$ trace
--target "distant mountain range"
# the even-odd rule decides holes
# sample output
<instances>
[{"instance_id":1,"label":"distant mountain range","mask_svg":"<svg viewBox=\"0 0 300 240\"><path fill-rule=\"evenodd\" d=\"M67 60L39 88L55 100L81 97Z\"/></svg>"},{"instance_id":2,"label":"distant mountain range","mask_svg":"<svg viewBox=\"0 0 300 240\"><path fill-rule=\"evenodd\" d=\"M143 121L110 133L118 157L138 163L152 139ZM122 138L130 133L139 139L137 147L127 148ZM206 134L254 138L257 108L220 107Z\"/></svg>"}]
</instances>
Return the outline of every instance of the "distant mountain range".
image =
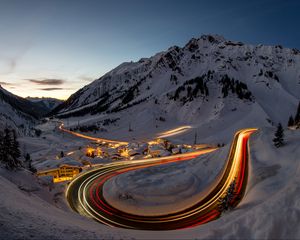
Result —
<instances>
[{"instance_id":1,"label":"distant mountain range","mask_svg":"<svg viewBox=\"0 0 300 240\"><path fill-rule=\"evenodd\" d=\"M290 115L295 113L300 97L300 51L296 49L290 49L280 46L248 45L241 42L229 41L218 35L204 35L199 38L193 38L183 47L174 46L149 58L143 58L136 62L125 62L95 81L79 90L67 100L54 109L51 113L61 117L80 117L88 115L115 115L126 121L135 122L134 118L129 119L128 115L140 113L144 117L136 120L136 124L141 121L159 116L176 122L193 124L204 131L208 128L224 128L224 125L234 124L238 127L249 126L262 126L280 122L286 124Z\"/></svg>"},{"instance_id":2,"label":"distant mountain range","mask_svg":"<svg viewBox=\"0 0 300 240\"><path fill-rule=\"evenodd\" d=\"M43 98L33 97L27 97L26 99L33 103L42 109L43 109L43 111L42 115L46 115L63 102L64 101L57 99L53 98L49 98L41 97Z\"/></svg>"},{"instance_id":3,"label":"distant mountain range","mask_svg":"<svg viewBox=\"0 0 300 240\"><path fill-rule=\"evenodd\" d=\"M15 95L6 90L0 86L0 127L3 129L4 126L8 126L21 129L29 125L33 125L36 121L38 119L44 116L61 102L60 100L44 98L41 99L37 98L28 98L26 99Z\"/></svg>"}]
</instances>

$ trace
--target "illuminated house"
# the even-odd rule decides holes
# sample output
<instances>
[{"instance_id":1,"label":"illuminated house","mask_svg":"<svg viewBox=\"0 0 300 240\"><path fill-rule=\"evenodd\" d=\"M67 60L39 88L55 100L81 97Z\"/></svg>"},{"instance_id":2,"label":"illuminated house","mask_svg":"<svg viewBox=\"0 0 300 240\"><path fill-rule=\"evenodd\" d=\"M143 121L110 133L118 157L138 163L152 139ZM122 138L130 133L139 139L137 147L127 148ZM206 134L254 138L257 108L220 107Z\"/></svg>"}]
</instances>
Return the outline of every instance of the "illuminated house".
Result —
<instances>
[{"instance_id":1,"label":"illuminated house","mask_svg":"<svg viewBox=\"0 0 300 240\"><path fill-rule=\"evenodd\" d=\"M169 155L169 152L165 150L163 146L159 145L150 145L148 148L148 154L149 154L153 157L158 157L165 156Z\"/></svg>"},{"instance_id":2,"label":"illuminated house","mask_svg":"<svg viewBox=\"0 0 300 240\"><path fill-rule=\"evenodd\" d=\"M59 168L45 170L43 171L39 171L37 172L37 176L51 176L53 177L53 181L54 183L71 180L82 171L82 168L77 166L73 166L64 164L58 167Z\"/></svg>"}]
</instances>

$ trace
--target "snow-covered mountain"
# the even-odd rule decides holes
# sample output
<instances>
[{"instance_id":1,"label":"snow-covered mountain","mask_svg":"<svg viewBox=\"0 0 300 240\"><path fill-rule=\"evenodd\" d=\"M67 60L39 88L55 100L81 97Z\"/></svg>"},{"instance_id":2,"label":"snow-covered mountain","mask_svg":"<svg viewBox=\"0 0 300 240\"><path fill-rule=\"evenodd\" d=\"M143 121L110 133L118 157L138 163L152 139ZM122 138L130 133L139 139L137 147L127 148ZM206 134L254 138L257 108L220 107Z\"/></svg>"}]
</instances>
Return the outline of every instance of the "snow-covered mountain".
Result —
<instances>
[{"instance_id":1,"label":"snow-covered mountain","mask_svg":"<svg viewBox=\"0 0 300 240\"><path fill-rule=\"evenodd\" d=\"M238 128L254 126L265 126L279 122L286 125L290 115L295 113L300 97L300 51L296 49L290 49L279 46L247 45L240 42L229 41L218 35L204 35L199 38L193 38L183 47L174 46L149 58L143 58L136 62L125 62L95 81L81 89L54 110L53 114L62 117L93 115L97 116L107 115L120 117L122 121L133 123L139 131L150 126L157 127L157 119L163 119L167 122L187 124L193 125L203 137L211 135L209 129L220 132L229 126L234 126L231 132Z\"/></svg>"},{"instance_id":2,"label":"snow-covered mountain","mask_svg":"<svg viewBox=\"0 0 300 240\"><path fill-rule=\"evenodd\" d=\"M20 130L20 132L26 132L27 126L32 126L41 115L42 111L43 111L40 107L33 103L25 99L15 95L9 92L0 86L0 129L3 129L6 125Z\"/></svg>"},{"instance_id":3,"label":"snow-covered mountain","mask_svg":"<svg viewBox=\"0 0 300 240\"><path fill-rule=\"evenodd\" d=\"M63 101L58 99L52 98L48 98L42 97L44 98L32 97L27 97L26 99L32 102L37 105L42 109L44 110L44 115L48 113L58 106L58 105L62 103Z\"/></svg>"}]
</instances>

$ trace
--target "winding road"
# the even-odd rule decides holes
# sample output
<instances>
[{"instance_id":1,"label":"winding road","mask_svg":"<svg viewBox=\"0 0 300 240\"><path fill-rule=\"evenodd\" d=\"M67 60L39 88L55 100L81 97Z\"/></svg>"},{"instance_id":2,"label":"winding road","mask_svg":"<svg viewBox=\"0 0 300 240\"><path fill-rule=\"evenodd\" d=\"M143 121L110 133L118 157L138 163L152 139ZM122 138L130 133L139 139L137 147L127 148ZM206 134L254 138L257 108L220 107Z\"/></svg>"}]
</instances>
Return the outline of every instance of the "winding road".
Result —
<instances>
[{"instance_id":1,"label":"winding road","mask_svg":"<svg viewBox=\"0 0 300 240\"><path fill-rule=\"evenodd\" d=\"M92 218L101 223L111 226L132 229L155 230L172 230L192 227L206 223L220 217L221 213L219 209L219 201L226 193L231 183L235 180L235 194L231 203L234 207L239 203L244 195L247 183L249 151L248 141L251 134L258 129L244 129L237 132L234 137L226 163L224 168L210 188L205 196L192 206L184 210L164 215L154 216L146 216L131 214L115 208L106 201L103 196L103 186L106 181L113 177L126 172L157 165L164 164L192 159L202 154L214 151L215 149L204 149L183 154L159 158L155 158L144 160L126 161L109 164L84 173L75 178L68 186L66 193L66 197L69 204L72 209L82 215Z\"/></svg>"}]
</instances>

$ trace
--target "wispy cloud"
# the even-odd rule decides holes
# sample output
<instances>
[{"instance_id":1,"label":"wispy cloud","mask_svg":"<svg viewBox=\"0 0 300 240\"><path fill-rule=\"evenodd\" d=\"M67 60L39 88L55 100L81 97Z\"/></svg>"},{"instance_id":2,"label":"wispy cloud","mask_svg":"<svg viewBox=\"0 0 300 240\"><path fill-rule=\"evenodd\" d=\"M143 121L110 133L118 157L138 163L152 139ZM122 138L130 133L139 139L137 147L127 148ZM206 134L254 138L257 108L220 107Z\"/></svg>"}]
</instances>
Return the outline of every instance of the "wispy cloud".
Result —
<instances>
[{"instance_id":1,"label":"wispy cloud","mask_svg":"<svg viewBox=\"0 0 300 240\"><path fill-rule=\"evenodd\" d=\"M38 85L62 85L65 81L66 80L58 79L24 79L30 82L34 83Z\"/></svg>"},{"instance_id":2,"label":"wispy cloud","mask_svg":"<svg viewBox=\"0 0 300 240\"><path fill-rule=\"evenodd\" d=\"M1 82L0 80L0 85L7 86L13 86L14 84L6 82Z\"/></svg>"},{"instance_id":3,"label":"wispy cloud","mask_svg":"<svg viewBox=\"0 0 300 240\"><path fill-rule=\"evenodd\" d=\"M20 62L20 61L24 56L30 49L32 46L32 42L23 41L14 46L14 43L12 49L1 49L0 57L0 61L1 67L0 74L9 74L15 71L15 70Z\"/></svg>"},{"instance_id":4,"label":"wispy cloud","mask_svg":"<svg viewBox=\"0 0 300 240\"><path fill-rule=\"evenodd\" d=\"M17 61L19 60L19 57L6 57L0 56L0 60L1 68L0 74L8 74L14 71L17 65Z\"/></svg>"},{"instance_id":5,"label":"wispy cloud","mask_svg":"<svg viewBox=\"0 0 300 240\"><path fill-rule=\"evenodd\" d=\"M96 77L93 77L85 75L81 75L77 77L79 78L77 79L82 80L87 82L91 82L96 79L94 78Z\"/></svg>"},{"instance_id":6,"label":"wispy cloud","mask_svg":"<svg viewBox=\"0 0 300 240\"><path fill-rule=\"evenodd\" d=\"M70 88L39 88L39 90L46 91L50 91L65 90L70 90Z\"/></svg>"}]
</instances>

